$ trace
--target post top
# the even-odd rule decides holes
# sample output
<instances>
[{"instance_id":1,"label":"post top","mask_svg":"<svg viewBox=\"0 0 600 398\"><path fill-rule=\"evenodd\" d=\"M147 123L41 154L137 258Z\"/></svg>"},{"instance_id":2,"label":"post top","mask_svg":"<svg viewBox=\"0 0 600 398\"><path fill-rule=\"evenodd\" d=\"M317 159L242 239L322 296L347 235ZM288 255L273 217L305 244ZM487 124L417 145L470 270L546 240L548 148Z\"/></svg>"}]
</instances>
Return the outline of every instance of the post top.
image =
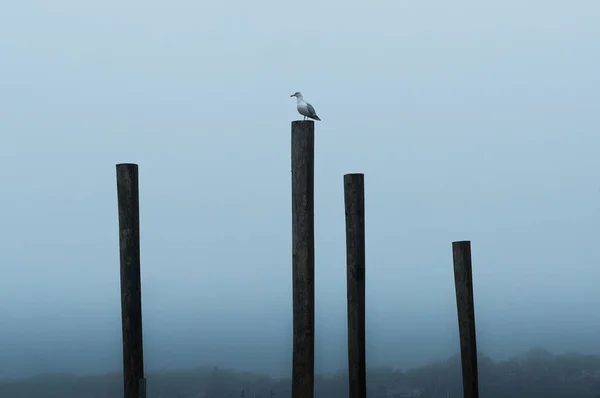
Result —
<instances>
[{"instance_id":1,"label":"post top","mask_svg":"<svg viewBox=\"0 0 600 398\"><path fill-rule=\"evenodd\" d=\"M300 124L305 123L310 124L314 124L314 120L310 120L309 119L305 120L296 120L292 121L292 124L297 124L295 123Z\"/></svg>"},{"instance_id":2,"label":"post top","mask_svg":"<svg viewBox=\"0 0 600 398\"><path fill-rule=\"evenodd\" d=\"M138 164L134 163L119 163L115 165L117 166L115 167L129 167L133 166L134 167L138 167Z\"/></svg>"}]
</instances>

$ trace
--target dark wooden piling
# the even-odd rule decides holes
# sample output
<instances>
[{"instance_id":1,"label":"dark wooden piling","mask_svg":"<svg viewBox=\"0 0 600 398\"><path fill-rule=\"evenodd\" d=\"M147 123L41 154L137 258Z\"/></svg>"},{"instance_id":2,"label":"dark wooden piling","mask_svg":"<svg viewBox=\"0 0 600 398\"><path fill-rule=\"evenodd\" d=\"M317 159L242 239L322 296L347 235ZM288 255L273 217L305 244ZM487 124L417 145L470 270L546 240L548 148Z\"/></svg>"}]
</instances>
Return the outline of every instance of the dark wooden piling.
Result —
<instances>
[{"instance_id":1,"label":"dark wooden piling","mask_svg":"<svg viewBox=\"0 0 600 398\"><path fill-rule=\"evenodd\" d=\"M452 242L455 284L459 330L462 368L464 398L479 398L478 375L476 335L473 292L472 273L471 246L470 241Z\"/></svg>"},{"instance_id":2,"label":"dark wooden piling","mask_svg":"<svg viewBox=\"0 0 600 398\"><path fill-rule=\"evenodd\" d=\"M116 164L117 180L120 257L121 305L122 313L123 362L124 392L124 398L140 398L140 393L145 394L145 386L143 356L142 323L140 260L139 202L138 169L137 164Z\"/></svg>"},{"instance_id":3,"label":"dark wooden piling","mask_svg":"<svg viewBox=\"0 0 600 398\"><path fill-rule=\"evenodd\" d=\"M147 398L147 394L146 391L147 385L146 378L143 378L139 379L139 398Z\"/></svg>"},{"instance_id":4,"label":"dark wooden piling","mask_svg":"<svg viewBox=\"0 0 600 398\"><path fill-rule=\"evenodd\" d=\"M349 380L349 398L366 398L365 317L365 219L364 196L364 174L345 174L344 179L344 189L346 232L347 276L347 304L348 326L348 358Z\"/></svg>"},{"instance_id":5,"label":"dark wooden piling","mask_svg":"<svg viewBox=\"0 0 600 398\"><path fill-rule=\"evenodd\" d=\"M293 121L291 135L292 219L292 247L293 301L293 356L292 379L292 398L313 398L314 394L314 121Z\"/></svg>"}]
</instances>

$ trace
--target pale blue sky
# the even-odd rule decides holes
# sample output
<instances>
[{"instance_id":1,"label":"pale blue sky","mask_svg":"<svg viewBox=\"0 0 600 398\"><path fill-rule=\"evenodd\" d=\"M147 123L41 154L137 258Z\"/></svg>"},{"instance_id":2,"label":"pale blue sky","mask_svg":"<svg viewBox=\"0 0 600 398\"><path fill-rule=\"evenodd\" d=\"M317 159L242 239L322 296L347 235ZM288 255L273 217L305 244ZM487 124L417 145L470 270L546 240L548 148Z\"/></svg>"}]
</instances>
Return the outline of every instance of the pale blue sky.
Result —
<instances>
[{"instance_id":1,"label":"pale blue sky","mask_svg":"<svg viewBox=\"0 0 600 398\"><path fill-rule=\"evenodd\" d=\"M472 239L479 349L499 358L539 344L556 351L599 352L600 316L598 309L600 202L599 111L600 5L597 1L511 0L485 2L467 1L239 1L20 1L6 2L0 16L0 377L22 376L43 371L101 372L121 368L119 280L115 163L136 161L140 166L144 334L147 369L214 364L288 374L291 361L291 273L290 122L298 118L292 93L301 90L323 120L316 125L315 215L316 219L316 371L345 367L345 261L342 174L363 171L366 180L368 364L413 365L458 351L450 242Z\"/></svg>"}]
</instances>

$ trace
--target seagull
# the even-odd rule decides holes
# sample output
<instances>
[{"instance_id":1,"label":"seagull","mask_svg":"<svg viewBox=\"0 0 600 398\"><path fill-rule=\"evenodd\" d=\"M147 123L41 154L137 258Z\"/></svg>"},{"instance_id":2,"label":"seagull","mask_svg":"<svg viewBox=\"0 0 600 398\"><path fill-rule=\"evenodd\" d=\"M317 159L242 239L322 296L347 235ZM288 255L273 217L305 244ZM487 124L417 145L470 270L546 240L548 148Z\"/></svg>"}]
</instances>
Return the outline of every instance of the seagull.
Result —
<instances>
[{"instance_id":1,"label":"seagull","mask_svg":"<svg viewBox=\"0 0 600 398\"><path fill-rule=\"evenodd\" d=\"M321 121L321 120L317 115L315 110L313 106L305 101L304 102L303 96L301 92L296 92L289 97L297 97L297 109L300 114L304 116L304 120L306 120L306 117L316 120Z\"/></svg>"}]
</instances>

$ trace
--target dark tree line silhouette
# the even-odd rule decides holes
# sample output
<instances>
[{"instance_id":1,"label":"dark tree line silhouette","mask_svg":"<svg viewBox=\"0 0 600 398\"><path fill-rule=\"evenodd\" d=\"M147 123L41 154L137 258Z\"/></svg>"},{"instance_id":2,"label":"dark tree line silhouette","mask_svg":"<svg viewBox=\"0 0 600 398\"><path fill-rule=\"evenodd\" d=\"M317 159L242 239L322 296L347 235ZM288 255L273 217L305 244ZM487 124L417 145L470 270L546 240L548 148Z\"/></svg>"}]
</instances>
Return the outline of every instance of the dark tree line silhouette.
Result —
<instances>
[{"instance_id":1,"label":"dark tree line silhouette","mask_svg":"<svg viewBox=\"0 0 600 398\"><path fill-rule=\"evenodd\" d=\"M479 358L481 398L600 398L600 356L575 354L556 355L538 348L517 357L503 361L495 361L485 355ZM213 367L205 367L189 370L148 373L148 398L291 398L291 380L286 378L276 379L263 375ZM404 371L387 367L369 368L367 376L369 398L400 398L409 391L421 393L421 398L462 398L460 357L456 355L446 360ZM121 374L115 373L101 376L83 376L48 374L26 379L0 381L0 398L117 398L123 396ZM315 380L315 398L348 398L348 378L346 370L331 374L316 375Z\"/></svg>"}]
</instances>

